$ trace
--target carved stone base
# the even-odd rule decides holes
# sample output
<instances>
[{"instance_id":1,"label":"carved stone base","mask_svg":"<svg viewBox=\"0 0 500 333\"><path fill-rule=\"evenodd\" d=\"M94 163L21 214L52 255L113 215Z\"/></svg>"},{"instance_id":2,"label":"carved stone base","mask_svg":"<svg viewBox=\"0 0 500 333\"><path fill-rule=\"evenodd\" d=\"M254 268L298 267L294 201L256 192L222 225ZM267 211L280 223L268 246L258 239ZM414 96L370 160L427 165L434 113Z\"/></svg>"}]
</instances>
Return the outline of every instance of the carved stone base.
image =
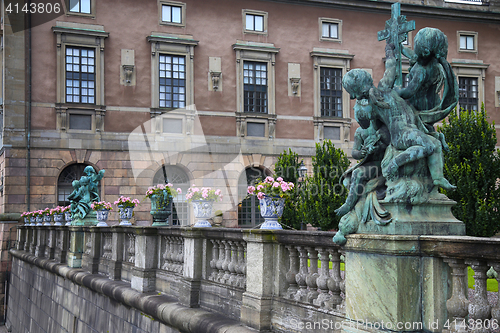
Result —
<instances>
[{"instance_id":1,"label":"carved stone base","mask_svg":"<svg viewBox=\"0 0 500 333\"><path fill-rule=\"evenodd\" d=\"M442 200L432 199L425 203L414 205L402 203L387 202L381 201L380 204L391 213L392 221L386 225L378 225L372 220L360 224L357 232L365 234L407 235L465 235L465 224L454 217L451 212L451 208L457 203L444 197Z\"/></svg>"}]
</instances>

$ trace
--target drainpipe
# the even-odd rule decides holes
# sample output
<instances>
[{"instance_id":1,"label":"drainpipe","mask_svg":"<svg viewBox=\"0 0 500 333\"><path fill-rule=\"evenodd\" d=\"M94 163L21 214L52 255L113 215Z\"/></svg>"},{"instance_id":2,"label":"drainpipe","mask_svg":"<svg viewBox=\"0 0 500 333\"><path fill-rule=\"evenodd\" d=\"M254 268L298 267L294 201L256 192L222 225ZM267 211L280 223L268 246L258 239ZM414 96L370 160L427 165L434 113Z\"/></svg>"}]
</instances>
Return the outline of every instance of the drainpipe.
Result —
<instances>
[{"instance_id":1,"label":"drainpipe","mask_svg":"<svg viewBox=\"0 0 500 333\"><path fill-rule=\"evenodd\" d=\"M28 12L28 62L27 66L28 74L28 99L27 131L27 161L26 165L27 169L26 191L27 197L27 211L30 211L30 192L31 164L31 119L32 87L32 29L31 14L32 13ZM31 0L28 0L28 8L31 8Z\"/></svg>"}]
</instances>

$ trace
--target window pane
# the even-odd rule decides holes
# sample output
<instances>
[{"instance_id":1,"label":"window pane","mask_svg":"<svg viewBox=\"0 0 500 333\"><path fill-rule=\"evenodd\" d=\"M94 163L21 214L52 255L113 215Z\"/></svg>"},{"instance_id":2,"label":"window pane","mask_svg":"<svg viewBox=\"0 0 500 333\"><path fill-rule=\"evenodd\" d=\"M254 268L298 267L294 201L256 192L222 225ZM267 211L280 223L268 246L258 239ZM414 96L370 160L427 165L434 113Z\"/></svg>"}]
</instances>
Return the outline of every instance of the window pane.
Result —
<instances>
[{"instance_id":1,"label":"window pane","mask_svg":"<svg viewBox=\"0 0 500 333\"><path fill-rule=\"evenodd\" d=\"M263 16L255 16L255 31L264 31L264 20Z\"/></svg>"},{"instance_id":2,"label":"window pane","mask_svg":"<svg viewBox=\"0 0 500 333\"><path fill-rule=\"evenodd\" d=\"M467 41L467 49L470 50L474 50L474 37L472 36L468 36L466 37Z\"/></svg>"},{"instance_id":3,"label":"window pane","mask_svg":"<svg viewBox=\"0 0 500 333\"><path fill-rule=\"evenodd\" d=\"M322 23L322 37L329 37L329 24L327 23Z\"/></svg>"},{"instance_id":4,"label":"window pane","mask_svg":"<svg viewBox=\"0 0 500 333\"><path fill-rule=\"evenodd\" d=\"M254 23L254 15L248 14L246 14L246 30L255 30Z\"/></svg>"},{"instance_id":5,"label":"window pane","mask_svg":"<svg viewBox=\"0 0 500 333\"><path fill-rule=\"evenodd\" d=\"M181 18L181 7L172 6L172 22L175 23L181 23L182 19Z\"/></svg>"},{"instance_id":6,"label":"window pane","mask_svg":"<svg viewBox=\"0 0 500 333\"><path fill-rule=\"evenodd\" d=\"M338 25L336 24L330 24L330 37L333 38L338 38Z\"/></svg>"},{"instance_id":7,"label":"window pane","mask_svg":"<svg viewBox=\"0 0 500 333\"><path fill-rule=\"evenodd\" d=\"M81 13L91 14L91 6L90 4L91 0L80 0L81 8Z\"/></svg>"},{"instance_id":8,"label":"window pane","mask_svg":"<svg viewBox=\"0 0 500 333\"><path fill-rule=\"evenodd\" d=\"M70 129L83 130L90 130L92 129L91 124L92 117L91 115L71 114L70 115L69 127Z\"/></svg>"},{"instance_id":9,"label":"window pane","mask_svg":"<svg viewBox=\"0 0 500 333\"><path fill-rule=\"evenodd\" d=\"M335 140L340 140L340 127L329 126L325 126L324 129L324 139Z\"/></svg>"},{"instance_id":10,"label":"window pane","mask_svg":"<svg viewBox=\"0 0 500 333\"><path fill-rule=\"evenodd\" d=\"M247 122L247 136L264 137L265 135L265 124L263 123L257 123Z\"/></svg>"},{"instance_id":11,"label":"window pane","mask_svg":"<svg viewBox=\"0 0 500 333\"><path fill-rule=\"evenodd\" d=\"M80 1L78 0L70 0L70 6L69 4L70 10L70 12L80 12Z\"/></svg>"},{"instance_id":12,"label":"window pane","mask_svg":"<svg viewBox=\"0 0 500 333\"><path fill-rule=\"evenodd\" d=\"M162 21L168 22L172 22L171 11L171 6L166 5L162 5Z\"/></svg>"},{"instance_id":13,"label":"window pane","mask_svg":"<svg viewBox=\"0 0 500 333\"><path fill-rule=\"evenodd\" d=\"M172 119L164 118L163 121L163 132L165 133L169 133L182 134L182 119Z\"/></svg>"}]
</instances>

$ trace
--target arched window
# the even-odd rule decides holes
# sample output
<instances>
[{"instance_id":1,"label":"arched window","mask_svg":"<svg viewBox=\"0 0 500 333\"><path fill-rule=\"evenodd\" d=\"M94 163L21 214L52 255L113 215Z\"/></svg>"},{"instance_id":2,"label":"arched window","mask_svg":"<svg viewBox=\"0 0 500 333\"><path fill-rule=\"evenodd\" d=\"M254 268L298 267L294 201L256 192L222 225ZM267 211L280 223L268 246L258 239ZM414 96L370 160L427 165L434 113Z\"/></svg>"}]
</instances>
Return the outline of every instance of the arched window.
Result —
<instances>
[{"instance_id":1,"label":"arched window","mask_svg":"<svg viewBox=\"0 0 500 333\"><path fill-rule=\"evenodd\" d=\"M240 176L238 184L238 196L240 202L238 206L238 225L244 228L257 226L265 221L261 216L259 209L259 201L256 196L252 196L245 198L247 194L247 187L256 183L265 178L269 174L264 170L252 167L247 169Z\"/></svg>"},{"instance_id":2,"label":"arched window","mask_svg":"<svg viewBox=\"0 0 500 333\"><path fill-rule=\"evenodd\" d=\"M179 167L171 165L165 165L158 170L153 178L153 182L152 185L162 184L166 183L164 173L164 166L167 178L167 182L172 183L175 189L181 188L183 194L174 197L173 201L172 214L169 218L169 225L189 225L189 206L185 198L186 193L189 186L189 176Z\"/></svg>"},{"instance_id":3,"label":"arched window","mask_svg":"<svg viewBox=\"0 0 500 333\"><path fill-rule=\"evenodd\" d=\"M80 163L77 163L69 165L64 169L63 169L59 176L57 186L57 204L61 206L65 206L70 204L68 197L73 191L72 183L74 180L78 180L84 175L83 171L88 164ZM99 187L99 194L101 197L101 187Z\"/></svg>"}]
</instances>

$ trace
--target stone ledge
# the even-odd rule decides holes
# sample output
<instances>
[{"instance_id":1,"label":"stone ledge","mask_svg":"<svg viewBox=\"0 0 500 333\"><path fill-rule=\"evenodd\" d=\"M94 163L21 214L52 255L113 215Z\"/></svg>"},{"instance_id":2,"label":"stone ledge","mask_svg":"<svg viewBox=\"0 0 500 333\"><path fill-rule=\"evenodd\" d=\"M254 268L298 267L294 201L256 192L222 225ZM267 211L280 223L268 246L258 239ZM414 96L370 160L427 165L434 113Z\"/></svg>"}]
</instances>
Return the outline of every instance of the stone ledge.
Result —
<instances>
[{"instance_id":1,"label":"stone ledge","mask_svg":"<svg viewBox=\"0 0 500 333\"><path fill-rule=\"evenodd\" d=\"M139 310L182 332L231 333L249 333L258 331L247 327L237 321L229 319L222 315L199 309L189 308L178 304L176 300L165 295L145 294L139 292L131 288L129 284L121 281L112 281L107 278L97 274L91 274L80 269L75 269L48 259L39 258L27 253L23 251L13 249L9 251L13 256L21 260L37 266L43 269L63 277L77 284L88 288L95 292L102 294L110 298Z\"/></svg>"}]
</instances>

